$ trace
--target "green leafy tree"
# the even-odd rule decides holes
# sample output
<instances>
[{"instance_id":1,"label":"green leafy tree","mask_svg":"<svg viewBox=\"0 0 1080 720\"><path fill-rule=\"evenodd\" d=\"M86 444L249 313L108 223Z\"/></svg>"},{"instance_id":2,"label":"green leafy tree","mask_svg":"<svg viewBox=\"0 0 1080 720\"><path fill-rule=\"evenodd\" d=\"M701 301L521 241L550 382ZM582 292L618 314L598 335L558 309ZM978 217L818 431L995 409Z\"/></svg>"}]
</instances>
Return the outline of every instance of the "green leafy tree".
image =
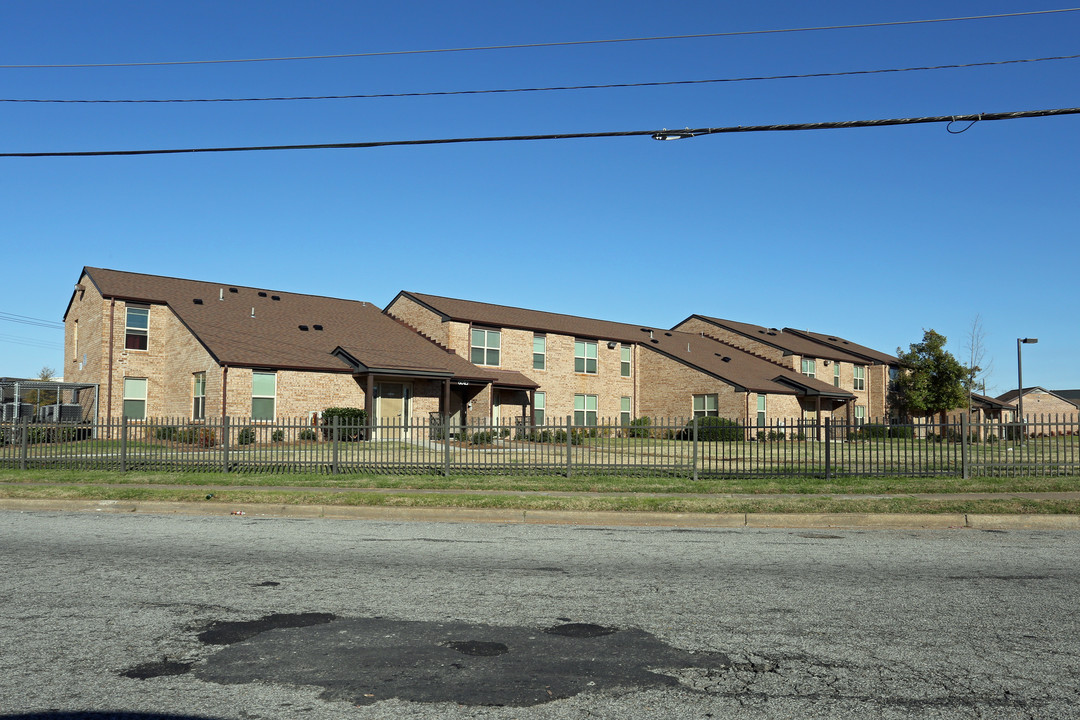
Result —
<instances>
[{"instance_id":1,"label":"green leafy tree","mask_svg":"<svg viewBox=\"0 0 1080 720\"><path fill-rule=\"evenodd\" d=\"M925 331L921 342L910 344L908 352L897 348L897 355L901 364L901 371L890 387L890 405L907 415L938 413L944 423L947 411L967 406L969 386L979 369L966 367L945 349L946 337L931 329Z\"/></svg>"}]
</instances>

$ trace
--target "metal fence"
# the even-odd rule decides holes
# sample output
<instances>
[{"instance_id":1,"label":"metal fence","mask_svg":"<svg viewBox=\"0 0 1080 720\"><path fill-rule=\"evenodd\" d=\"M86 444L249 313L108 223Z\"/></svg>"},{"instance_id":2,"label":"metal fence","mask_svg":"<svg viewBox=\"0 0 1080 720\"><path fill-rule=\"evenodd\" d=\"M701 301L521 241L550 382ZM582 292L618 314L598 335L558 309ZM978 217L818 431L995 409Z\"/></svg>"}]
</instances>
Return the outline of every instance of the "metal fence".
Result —
<instances>
[{"instance_id":1,"label":"metal fence","mask_svg":"<svg viewBox=\"0 0 1080 720\"><path fill-rule=\"evenodd\" d=\"M16 421L0 423L0 468L58 468L124 471L141 470L295 473L545 474L665 474L691 478L728 477L960 476L1080 475L1080 420L1075 416L1030 416L1025 423L972 423L965 417L945 423L927 420L850 423L827 420L820 424L802 419L752 425L716 418L670 419L638 419L629 424L606 421L585 428L573 425L572 420L535 426L518 420L501 424L457 426L438 416L424 421L385 421L355 425L335 418L331 424L313 425L306 419L267 421L225 418L195 423L182 419L81 423Z\"/></svg>"}]
</instances>

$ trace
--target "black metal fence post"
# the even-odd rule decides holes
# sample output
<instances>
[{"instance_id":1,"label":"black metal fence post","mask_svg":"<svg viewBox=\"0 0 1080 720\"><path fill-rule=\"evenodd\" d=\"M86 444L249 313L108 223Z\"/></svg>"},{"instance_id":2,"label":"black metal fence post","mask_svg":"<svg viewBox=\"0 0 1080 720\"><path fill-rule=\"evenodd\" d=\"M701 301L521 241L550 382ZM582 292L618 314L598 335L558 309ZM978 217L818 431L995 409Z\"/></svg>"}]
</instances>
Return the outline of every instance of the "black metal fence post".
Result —
<instances>
[{"instance_id":1,"label":"black metal fence post","mask_svg":"<svg viewBox=\"0 0 1080 720\"><path fill-rule=\"evenodd\" d=\"M27 462L29 442L29 422L28 418L23 418L21 423L20 438L20 470L27 470ZM18 427L17 423L14 427Z\"/></svg>"},{"instance_id":2,"label":"black metal fence post","mask_svg":"<svg viewBox=\"0 0 1080 720\"><path fill-rule=\"evenodd\" d=\"M121 431L120 446L121 463L120 472L126 472L127 468L127 449L128 427L128 420L126 415L123 415L121 421Z\"/></svg>"},{"instance_id":3,"label":"black metal fence post","mask_svg":"<svg viewBox=\"0 0 1080 720\"><path fill-rule=\"evenodd\" d=\"M825 480L831 480L831 455L832 429L831 418L824 418L825 453Z\"/></svg>"},{"instance_id":4,"label":"black metal fence post","mask_svg":"<svg viewBox=\"0 0 1080 720\"><path fill-rule=\"evenodd\" d=\"M230 469L230 421L228 416L222 417L222 434L223 456L223 464L222 471L227 474Z\"/></svg>"},{"instance_id":5,"label":"black metal fence post","mask_svg":"<svg viewBox=\"0 0 1080 720\"><path fill-rule=\"evenodd\" d=\"M962 435L961 442L961 461L962 479L966 480L969 479L969 418L966 412L961 415L961 431Z\"/></svg>"},{"instance_id":6,"label":"black metal fence post","mask_svg":"<svg viewBox=\"0 0 1080 720\"><path fill-rule=\"evenodd\" d=\"M572 471L571 466L572 460L571 456L572 442L573 438L572 437L572 416L568 415L566 419L566 476L569 480Z\"/></svg>"},{"instance_id":7,"label":"black metal fence post","mask_svg":"<svg viewBox=\"0 0 1080 720\"><path fill-rule=\"evenodd\" d=\"M332 474L335 475L339 474L339 416L334 413L332 421Z\"/></svg>"},{"instance_id":8,"label":"black metal fence post","mask_svg":"<svg viewBox=\"0 0 1080 720\"><path fill-rule=\"evenodd\" d=\"M692 421L692 463L693 469L692 478L694 482L698 482L698 461L699 419L695 414Z\"/></svg>"},{"instance_id":9,"label":"black metal fence post","mask_svg":"<svg viewBox=\"0 0 1080 720\"><path fill-rule=\"evenodd\" d=\"M451 452L450 437L450 416L447 414L440 416L442 430L442 437L444 445L444 477L450 477Z\"/></svg>"}]
</instances>

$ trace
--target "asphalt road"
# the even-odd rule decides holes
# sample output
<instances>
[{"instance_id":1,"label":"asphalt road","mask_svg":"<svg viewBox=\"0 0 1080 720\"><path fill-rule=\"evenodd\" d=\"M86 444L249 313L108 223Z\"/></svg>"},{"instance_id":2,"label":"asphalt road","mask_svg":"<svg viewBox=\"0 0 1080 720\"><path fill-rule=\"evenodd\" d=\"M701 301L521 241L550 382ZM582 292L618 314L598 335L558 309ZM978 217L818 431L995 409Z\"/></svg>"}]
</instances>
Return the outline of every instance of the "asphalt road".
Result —
<instances>
[{"instance_id":1,"label":"asphalt road","mask_svg":"<svg viewBox=\"0 0 1080 720\"><path fill-rule=\"evenodd\" d=\"M1039 531L865 531L633 528L197 517L75 513L0 512L0 714L53 718L90 717L90 710L219 718L814 718L1067 718L1080 716L1079 533Z\"/></svg>"}]
</instances>

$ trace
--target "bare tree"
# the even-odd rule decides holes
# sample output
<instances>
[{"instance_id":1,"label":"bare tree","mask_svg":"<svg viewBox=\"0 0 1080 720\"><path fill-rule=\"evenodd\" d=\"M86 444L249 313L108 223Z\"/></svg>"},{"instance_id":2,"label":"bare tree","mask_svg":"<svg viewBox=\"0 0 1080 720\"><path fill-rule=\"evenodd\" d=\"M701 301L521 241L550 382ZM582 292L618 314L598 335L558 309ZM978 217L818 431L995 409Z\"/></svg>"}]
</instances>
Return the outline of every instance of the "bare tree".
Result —
<instances>
[{"instance_id":1,"label":"bare tree","mask_svg":"<svg viewBox=\"0 0 1080 720\"><path fill-rule=\"evenodd\" d=\"M56 391L36 389L35 394L35 407L39 407L43 405L49 405L55 403L57 399ZM43 366L39 371L36 380L48 382L52 380L56 375L56 370L48 366Z\"/></svg>"},{"instance_id":2,"label":"bare tree","mask_svg":"<svg viewBox=\"0 0 1080 720\"><path fill-rule=\"evenodd\" d=\"M969 360L968 367L969 376L965 383L968 391L968 397L969 413L972 409L972 393L981 386L981 393L986 394L985 378L992 372L993 360L985 360L986 350L985 344L986 334L981 318L981 314L977 314L973 320L967 338L966 348L969 353Z\"/></svg>"}]
</instances>

